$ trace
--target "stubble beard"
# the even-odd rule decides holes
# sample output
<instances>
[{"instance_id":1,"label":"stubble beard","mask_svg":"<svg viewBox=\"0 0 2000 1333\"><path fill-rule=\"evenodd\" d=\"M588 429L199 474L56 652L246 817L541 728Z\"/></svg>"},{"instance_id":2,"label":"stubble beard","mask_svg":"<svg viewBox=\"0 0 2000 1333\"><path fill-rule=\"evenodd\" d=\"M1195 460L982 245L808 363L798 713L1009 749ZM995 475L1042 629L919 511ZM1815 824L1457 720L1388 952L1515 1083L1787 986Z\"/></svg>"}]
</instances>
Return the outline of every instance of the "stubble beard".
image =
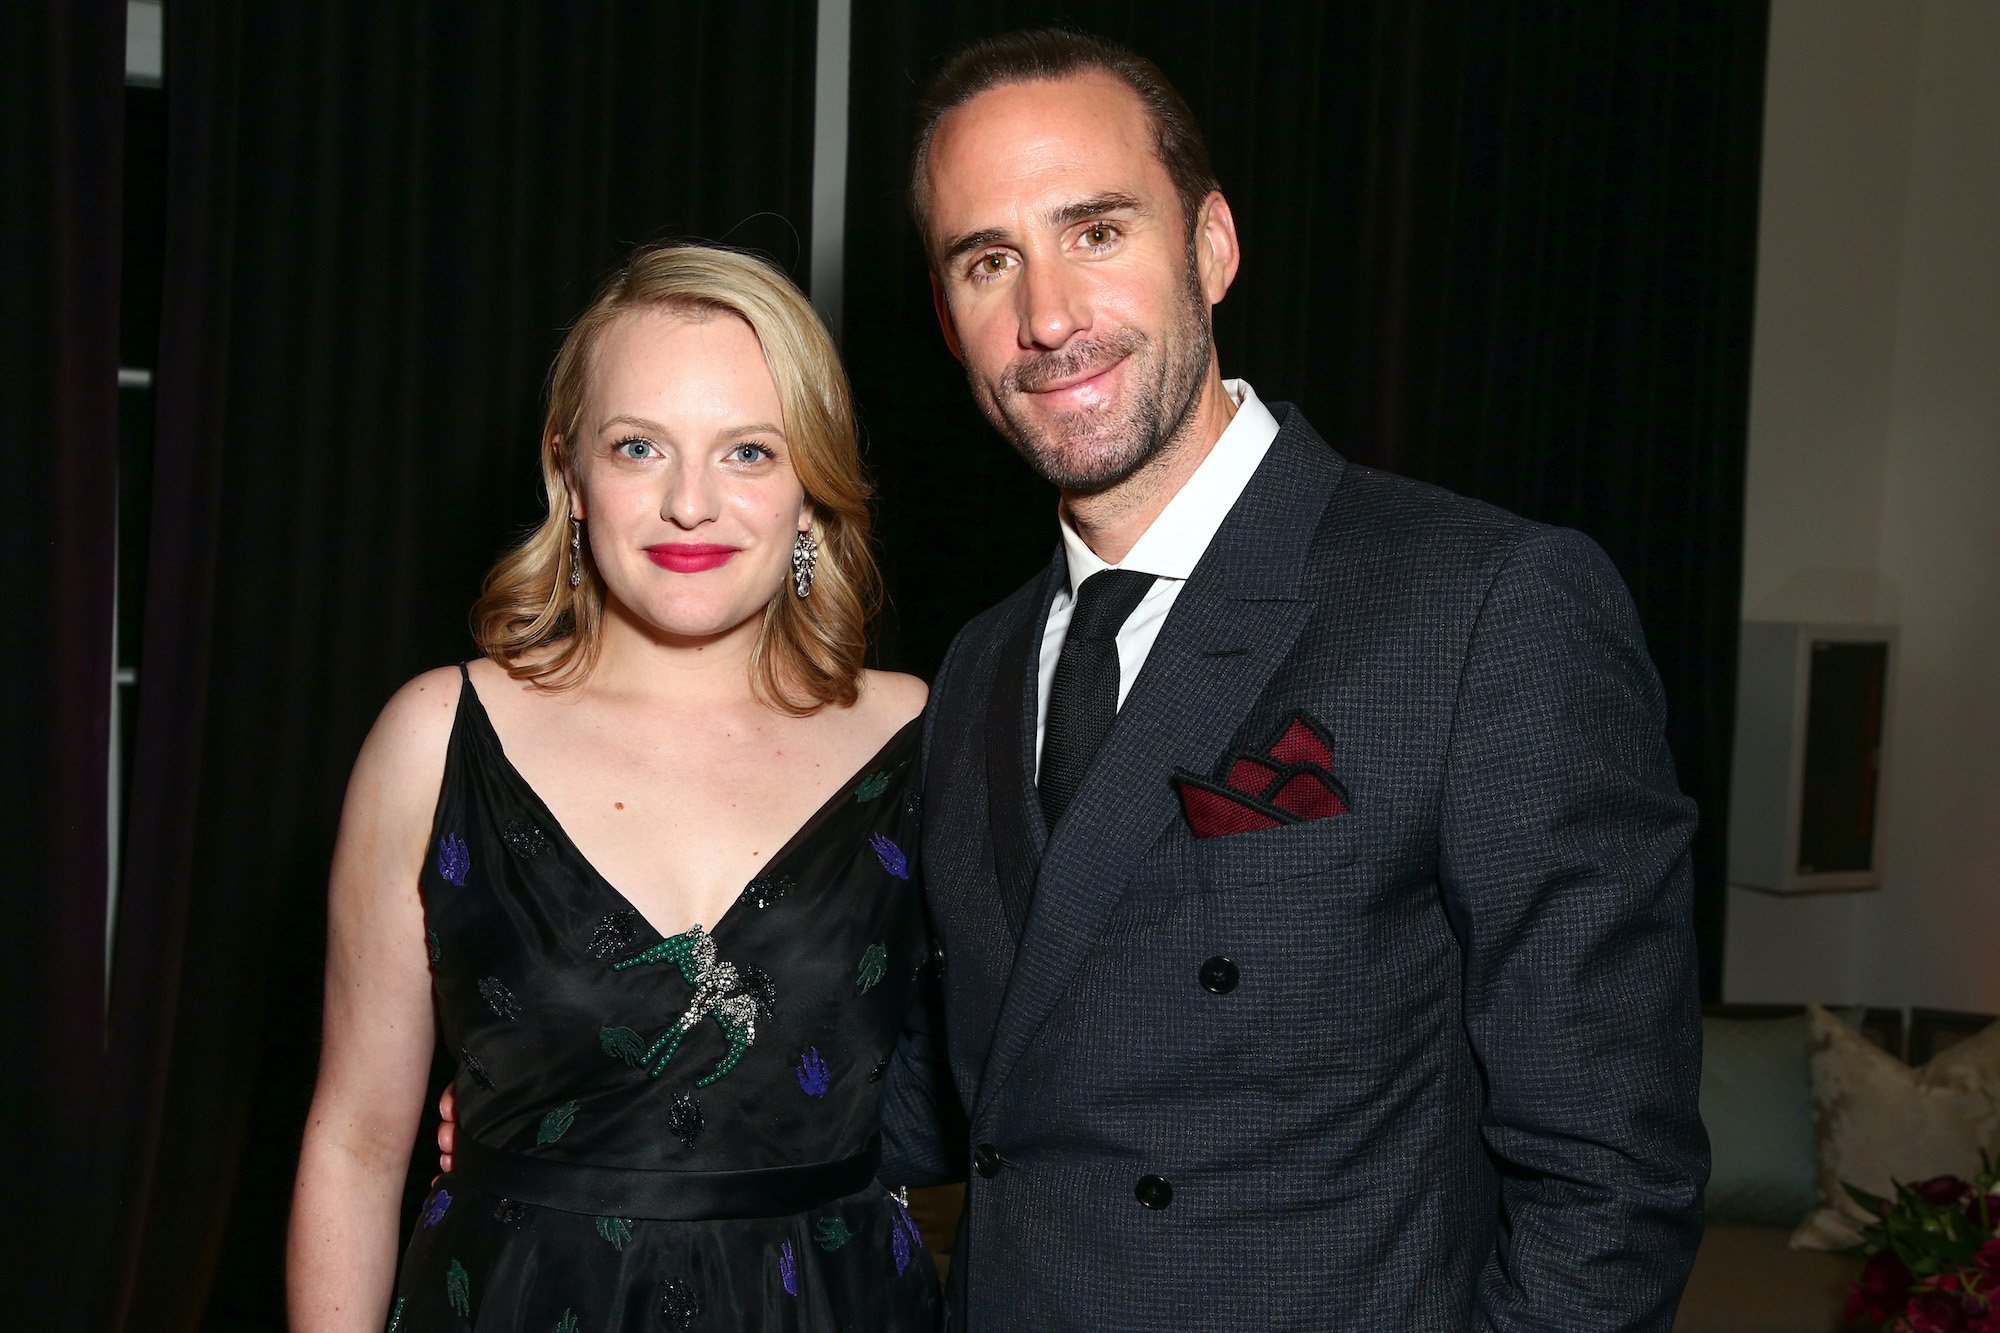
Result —
<instances>
[{"instance_id":1,"label":"stubble beard","mask_svg":"<svg viewBox=\"0 0 2000 1333\"><path fill-rule=\"evenodd\" d=\"M1156 341L1129 327L1009 366L997 388L968 369L970 388L991 424L1039 475L1069 495L1095 495L1115 487L1155 459L1186 430L1198 403L1212 354L1212 333L1191 254L1178 308L1164 336ZM1123 410L1080 410L1049 417L1019 411L1023 399L1040 385L1058 382L1090 369L1102 370L1121 360L1139 373Z\"/></svg>"}]
</instances>

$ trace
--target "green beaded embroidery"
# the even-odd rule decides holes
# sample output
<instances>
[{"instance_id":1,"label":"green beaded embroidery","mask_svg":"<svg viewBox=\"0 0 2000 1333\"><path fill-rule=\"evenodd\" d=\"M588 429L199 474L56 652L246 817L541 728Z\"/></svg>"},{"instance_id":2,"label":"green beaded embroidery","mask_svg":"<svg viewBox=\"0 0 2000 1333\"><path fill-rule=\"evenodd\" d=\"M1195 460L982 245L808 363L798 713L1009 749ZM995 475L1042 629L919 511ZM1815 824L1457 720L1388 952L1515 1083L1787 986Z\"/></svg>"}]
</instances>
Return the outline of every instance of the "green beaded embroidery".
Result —
<instances>
[{"instance_id":1,"label":"green beaded embroidery","mask_svg":"<svg viewBox=\"0 0 2000 1333\"><path fill-rule=\"evenodd\" d=\"M884 944L877 942L866 949L857 968L856 984L861 992L865 993L881 981L886 973L888 953Z\"/></svg>"},{"instance_id":2,"label":"green beaded embroidery","mask_svg":"<svg viewBox=\"0 0 2000 1333\"><path fill-rule=\"evenodd\" d=\"M829 1253L837 1251L853 1238L852 1233L843 1218L836 1216L820 1218L815 1228L815 1241L822 1250Z\"/></svg>"},{"instance_id":3,"label":"green beaded embroidery","mask_svg":"<svg viewBox=\"0 0 2000 1333\"><path fill-rule=\"evenodd\" d=\"M890 773L883 770L870 776L855 789L854 794L857 801L863 803L871 802L881 796L890 783Z\"/></svg>"},{"instance_id":4,"label":"green beaded embroidery","mask_svg":"<svg viewBox=\"0 0 2000 1333\"><path fill-rule=\"evenodd\" d=\"M398 1333L404 1308L407 1298L400 1297L395 1301L384 1333Z\"/></svg>"},{"instance_id":5,"label":"green beaded embroidery","mask_svg":"<svg viewBox=\"0 0 2000 1333\"><path fill-rule=\"evenodd\" d=\"M578 1319L573 1310L566 1308L562 1316L553 1328L550 1333L577 1333L578 1327Z\"/></svg>"},{"instance_id":6,"label":"green beaded embroidery","mask_svg":"<svg viewBox=\"0 0 2000 1333\"><path fill-rule=\"evenodd\" d=\"M638 1062L656 1079L663 1073L685 1037L705 1018L712 1018L723 1032L728 1047L725 1056L709 1074L695 1082L696 1087L708 1087L733 1069L754 1042L758 999L748 991L736 966L718 957L714 940L698 925L680 935L670 937L640 953L611 965L613 972L660 962L672 962L694 992L688 1007L640 1054ZM612 1051L602 1029L599 1040L616 1059L625 1057Z\"/></svg>"},{"instance_id":7,"label":"green beaded embroidery","mask_svg":"<svg viewBox=\"0 0 2000 1333\"><path fill-rule=\"evenodd\" d=\"M596 1230L600 1236L616 1250L622 1253L625 1246L632 1238L630 1220L620 1218L600 1216L595 1219Z\"/></svg>"},{"instance_id":8,"label":"green beaded embroidery","mask_svg":"<svg viewBox=\"0 0 2000 1333\"><path fill-rule=\"evenodd\" d=\"M469 1318L471 1311L469 1274L462 1264L454 1258L449 1264L446 1277L447 1295L452 1308L461 1318Z\"/></svg>"},{"instance_id":9,"label":"green beaded embroidery","mask_svg":"<svg viewBox=\"0 0 2000 1333\"><path fill-rule=\"evenodd\" d=\"M539 1125L536 1143L543 1145L555 1143L569 1130L574 1121L579 1105L578 1101L572 1100L546 1114Z\"/></svg>"}]
</instances>

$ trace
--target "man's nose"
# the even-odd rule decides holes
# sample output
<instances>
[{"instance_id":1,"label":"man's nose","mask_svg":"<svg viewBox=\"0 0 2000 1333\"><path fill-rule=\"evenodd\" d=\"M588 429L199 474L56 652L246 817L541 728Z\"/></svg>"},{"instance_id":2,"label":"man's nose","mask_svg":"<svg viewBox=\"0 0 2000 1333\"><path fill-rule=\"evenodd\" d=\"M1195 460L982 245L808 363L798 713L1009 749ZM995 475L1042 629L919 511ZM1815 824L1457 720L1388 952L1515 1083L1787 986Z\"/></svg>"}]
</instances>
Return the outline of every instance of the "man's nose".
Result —
<instances>
[{"instance_id":1,"label":"man's nose","mask_svg":"<svg viewBox=\"0 0 2000 1333\"><path fill-rule=\"evenodd\" d=\"M1058 349L1078 332L1090 326L1089 306L1082 287L1059 262L1029 262L1024 265L1023 279L1017 286L1019 313L1018 344L1024 349L1037 348Z\"/></svg>"}]
</instances>

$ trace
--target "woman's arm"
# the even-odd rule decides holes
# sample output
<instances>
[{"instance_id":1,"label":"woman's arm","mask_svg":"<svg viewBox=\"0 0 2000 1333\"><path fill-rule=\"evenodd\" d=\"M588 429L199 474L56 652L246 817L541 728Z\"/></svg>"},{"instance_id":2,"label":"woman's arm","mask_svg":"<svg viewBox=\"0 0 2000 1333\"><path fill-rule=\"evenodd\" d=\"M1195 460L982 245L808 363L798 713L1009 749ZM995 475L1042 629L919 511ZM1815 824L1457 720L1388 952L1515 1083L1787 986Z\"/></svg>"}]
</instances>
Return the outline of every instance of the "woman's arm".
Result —
<instances>
[{"instance_id":1,"label":"woman's arm","mask_svg":"<svg viewBox=\"0 0 2000 1333\"><path fill-rule=\"evenodd\" d=\"M348 788L331 872L323 1049L294 1192L287 1265L289 1315L296 1333L382 1328L396 1269L397 1210L422 1103L433 1043L433 1020L423 917L418 888L459 688L458 672L448 668L415 678L389 702L363 745Z\"/></svg>"}]
</instances>

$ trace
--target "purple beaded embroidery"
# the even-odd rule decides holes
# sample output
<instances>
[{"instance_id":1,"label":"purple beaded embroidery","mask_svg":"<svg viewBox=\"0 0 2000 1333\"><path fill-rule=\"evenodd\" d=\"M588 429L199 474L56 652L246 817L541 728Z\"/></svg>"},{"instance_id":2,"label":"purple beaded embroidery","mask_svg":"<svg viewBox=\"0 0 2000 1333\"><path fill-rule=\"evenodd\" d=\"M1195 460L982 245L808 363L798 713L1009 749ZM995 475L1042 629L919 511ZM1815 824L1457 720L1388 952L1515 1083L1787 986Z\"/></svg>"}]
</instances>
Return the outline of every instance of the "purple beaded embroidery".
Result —
<instances>
[{"instance_id":1,"label":"purple beaded embroidery","mask_svg":"<svg viewBox=\"0 0 2000 1333\"><path fill-rule=\"evenodd\" d=\"M907 880L910 876L907 858L900 848L883 833L870 834L869 842L885 871L896 878Z\"/></svg>"},{"instance_id":2,"label":"purple beaded embroidery","mask_svg":"<svg viewBox=\"0 0 2000 1333\"><path fill-rule=\"evenodd\" d=\"M825 1096L829 1089L832 1077L830 1067L815 1047L810 1049L800 1057L797 1067L796 1077L802 1091L807 1095L817 1098Z\"/></svg>"},{"instance_id":3,"label":"purple beaded embroidery","mask_svg":"<svg viewBox=\"0 0 2000 1333\"><path fill-rule=\"evenodd\" d=\"M440 839L437 866L438 872L442 878L456 886L463 887L470 865L469 851L463 839L456 834L448 834Z\"/></svg>"},{"instance_id":4,"label":"purple beaded embroidery","mask_svg":"<svg viewBox=\"0 0 2000 1333\"><path fill-rule=\"evenodd\" d=\"M921 1248L922 1238L905 1204L892 1196L892 1247L898 1275L904 1272L916 1248Z\"/></svg>"}]
</instances>

